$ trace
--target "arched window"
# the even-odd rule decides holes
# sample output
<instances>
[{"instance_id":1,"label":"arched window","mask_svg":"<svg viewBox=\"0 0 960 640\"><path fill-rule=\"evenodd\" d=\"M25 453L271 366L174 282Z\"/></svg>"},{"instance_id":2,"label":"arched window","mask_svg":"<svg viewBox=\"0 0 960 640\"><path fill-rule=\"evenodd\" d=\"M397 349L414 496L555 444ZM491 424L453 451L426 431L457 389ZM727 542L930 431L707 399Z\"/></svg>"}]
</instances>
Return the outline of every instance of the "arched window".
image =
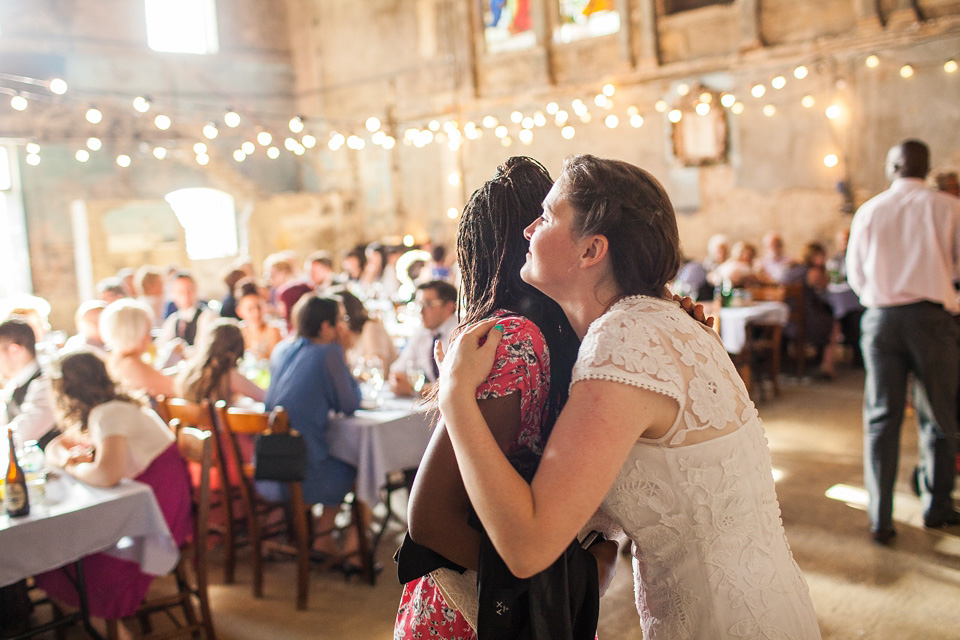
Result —
<instances>
[{"instance_id":1,"label":"arched window","mask_svg":"<svg viewBox=\"0 0 960 640\"><path fill-rule=\"evenodd\" d=\"M165 200L169 203L186 234L186 248L190 260L199 260L235 256L238 252L238 241L235 208L233 198L227 193L207 188L189 188L171 192L165 196Z\"/></svg>"}]
</instances>

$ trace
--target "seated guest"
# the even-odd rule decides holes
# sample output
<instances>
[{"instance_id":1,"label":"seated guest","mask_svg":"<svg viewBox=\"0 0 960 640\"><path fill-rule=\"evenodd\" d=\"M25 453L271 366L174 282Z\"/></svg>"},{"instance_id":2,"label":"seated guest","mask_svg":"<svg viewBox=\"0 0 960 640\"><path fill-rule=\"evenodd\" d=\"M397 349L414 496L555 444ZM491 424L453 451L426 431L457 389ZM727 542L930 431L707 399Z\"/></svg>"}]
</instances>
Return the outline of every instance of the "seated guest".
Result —
<instances>
[{"instance_id":1,"label":"seated guest","mask_svg":"<svg viewBox=\"0 0 960 640\"><path fill-rule=\"evenodd\" d=\"M173 433L157 414L118 390L102 361L93 354L80 352L67 355L61 361L61 376L53 384L64 433L53 440L46 450L46 461L88 484L101 487L112 487L127 477L151 486L175 542L179 545L185 541L191 529L191 508L189 482L186 466L177 449ZM99 553L82 559L87 588L89 610L103 630L103 619L113 619L133 615L146 594L153 577L142 572L137 562ZM78 605L77 591L68 574L72 574L72 566L36 576L37 583L54 599L74 606ZM119 637L132 637L121 623Z\"/></svg>"},{"instance_id":2,"label":"seated guest","mask_svg":"<svg viewBox=\"0 0 960 640\"><path fill-rule=\"evenodd\" d=\"M198 299L196 282L188 272L180 272L174 279L171 285L171 298L177 310L164 320L157 339L157 347L168 352L176 352L180 357L169 357L169 353L165 353L159 360L165 364L172 364L189 355L190 347L194 345L197 335L208 333L209 327L219 316Z\"/></svg>"},{"instance_id":3,"label":"seated guest","mask_svg":"<svg viewBox=\"0 0 960 640\"><path fill-rule=\"evenodd\" d=\"M304 265L304 273L303 277L286 282L277 292L278 306L281 306L288 324L288 328L292 328L292 310L297 301L303 296L312 292L321 292L333 283L333 263L332 256L327 251L316 251L308 256Z\"/></svg>"},{"instance_id":4,"label":"seated guest","mask_svg":"<svg viewBox=\"0 0 960 640\"><path fill-rule=\"evenodd\" d=\"M690 296L696 300L712 300L714 288L707 280L707 273L702 263L695 260L686 259L679 270L671 288L673 292L683 296Z\"/></svg>"},{"instance_id":5,"label":"seated guest","mask_svg":"<svg viewBox=\"0 0 960 640\"><path fill-rule=\"evenodd\" d=\"M836 285L830 288L831 294L829 300L833 311L834 317L839 323L844 344L850 348L852 355L852 365L856 368L863 368L863 359L860 343L860 323L865 309L860 303L858 297L847 281L847 275L845 258L850 232L850 227L843 227L835 236L836 251L826 264L827 272L831 284Z\"/></svg>"},{"instance_id":6,"label":"seated guest","mask_svg":"<svg viewBox=\"0 0 960 640\"><path fill-rule=\"evenodd\" d=\"M229 318L239 319L236 313L236 308L235 287L240 280L248 276L244 271L238 268L233 268L224 277L224 283L227 289L227 293L222 299L220 303L220 316Z\"/></svg>"},{"instance_id":7,"label":"seated guest","mask_svg":"<svg viewBox=\"0 0 960 640\"><path fill-rule=\"evenodd\" d=\"M119 282L124 292L124 297L136 297L135 275L136 273L134 269L127 267L121 269L116 273L116 278Z\"/></svg>"},{"instance_id":8,"label":"seated guest","mask_svg":"<svg viewBox=\"0 0 960 640\"><path fill-rule=\"evenodd\" d=\"M212 403L222 400L231 406L239 397L246 397L261 403L264 399L264 391L241 374L238 369L238 363L244 352L244 339L240 329L236 322L229 319L221 319L211 325L209 334L200 338L196 353L176 377L175 386L179 396L192 402L199 402L207 398Z\"/></svg>"},{"instance_id":9,"label":"seated guest","mask_svg":"<svg viewBox=\"0 0 960 640\"><path fill-rule=\"evenodd\" d=\"M42 448L57 434L53 400L48 376L42 371L36 358L36 336L33 329L23 320L13 318L0 323L0 375L7 382L0 393L0 401L5 409L0 415L0 425L14 425L20 444L36 439Z\"/></svg>"},{"instance_id":10,"label":"seated guest","mask_svg":"<svg viewBox=\"0 0 960 640\"><path fill-rule=\"evenodd\" d=\"M730 256L730 247L728 237L724 234L718 233L709 238L707 246L707 254L703 262L703 267L708 274L713 271L720 265L727 261ZM718 282L712 284L719 284Z\"/></svg>"},{"instance_id":11,"label":"seated guest","mask_svg":"<svg viewBox=\"0 0 960 640\"><path fill-rule=\"evenodd\" d=\"M363 245L359 245L343 255L341 259L341 266L342 272L339 281L345 283L356 283L360 281L360 278L366 264L366 259Z\"/></svg>"},{"instance_id":12,"label":"seated guest","mask_svg":"<svg viewBox=\"0 0 960 640\"><path fill-rule=\"evenodd\" d=\"M110 277L102 280L97 283L96 288L97 297L108 304L115 301L127 297L126 291L123 286L122 281L116 277Z\"/></svg>"},{"instance_id":13,"label":"seated guest","mask_svg":"<svg viewBox=\"0 0 960 640\"><path fill-rule=\"evenodd\" d=\"M99 321L102 312L108 304L100 300L89 300L79 306L75 315L76 334L68 338L61 351L62 354L85 350L93 353L105 361L107 357L104 343L100 334Z\"/></svg>"},{"instance_id":14,"label":"seated guest","mask_svg":"<svg viewBox=\"0 0 960 640\"><path fill-rule=\"evenodd\" d=\"M355 483L356 467L330 455L326 438L330 411L352 413L359 408L361 398L358 384L348 369L341 343L347 330L341 303L309 293L299 300L293 310L296 335L280 343L271 356L271 382L264 401L267 412L281 405L287 411L291 425L304 437L307 447L307 470L303 485L304 500L309 504L322 504L324 508L315 531L328 531L332 529L339 506ZM282 485L268 480L257 483L258 491L267 498L278 500L283 498ZM330 536L322 536L315 545L317 551L330 554L338 553ZM358 541L350 533L343 552L348 554L356 551Z\"/></svg>"},{"instance_id":15,"label":"seated guest","mask_svg":"<svg viewBox=\"0 0 960 640\"><path fill-rule=\"evenodd\" d=\"M378 319L370 318L361 301L345 287L335 287L330 289L328 293L342 302L346 313L348 329L346 349L347 361L352 365L361 360L379 359L383 367L388 367L397 359L397 351L382 322Z\"/></svg>"},{"instance_id":16,"label":"seated guest","mask_svg":"<svg viewBox=\"0 0 960 640\"><path fill-rule=\"evenodd\" d=\"M294 278L294 271L292 259L288 252L279 252L270 255L264 260L263 269L263 273L269 287L269 294L267 302L272 307L277 304L276 294L283 285Z\"/></svg>"},{"instance_id":17,"label":"seated guest","mask_svg":"<svg viewBox=\"0 0 960 640\"><path fill-rule=\"evenodd\" d=\"M36 337L36 343L42 343L48 338L51 330L49 319L51 308L50 304L45 298L27 294L14 296L3 301L4 303L3 311L0 315L0 320L5 320L11 318L17 318L27 323L33 330Z\"/></svg>"},{"instance_id":18,"label":"seated guest","mask_svg":"<svg viewBox=\"0 0 960 640\"><path fill-rule=\"evenodd\" d=\"M835 324L831 307L825 299L827 287L829 280L826 269L826 254L823 246L818 243L812 242L805 245L800 264L790 268L784 275L783 284L803 283L803 318L806 344L811 344L816 348L820 362L819 377L830 379L836 377L835 362L836 353L835 334ZM797 339L797 329L792 323L788 323L784 332L788 339ZM797 350L802 350L805 345L796 345Z\"/></svg>"},{"instance_id":19,"label":"seated guest","mask_svg":"<svg viewBox=\"0 0 960 640\"><path fill-rule=\"evenodd\" d=\"M152 323L149 308L141 302L130 299L125 299L110 304L103 310L100 320L100 332L109 351L108 366L111 377L127 389L142 391L152 396L163 395L174 396L174 386L172 378L163 374L145 361L145 357L152 349L150 330Z\"/></svg>"},{"instance_id":20,"label":"seated guest","mask_svg":"<svg viewBox=\"0 0 960 640\"><path fill-rule=\"evenodd\" d=\"M770 282L769 276L756 268L755 262L756 256L756 248L750 243L741 241L734 245L729 259L720 265L707 277L714 284L722 285L728 283L734 287L743 287Z\"/></svg>"},{"instance_id":21,"label":"seated guest","mask_svg":"<svg viewBox=\"0 0 960 640\"><path fill-rule=\"evenodd\" d=\"M253 279L245 278L237 283L235 297L237 301L236 312L241 321L240 327L247 351L252 352L257 359L269 359L274 348L283 338L283 326L267 321L265 313L265 305L258 286Z\"/></svg>"},{"instance_id":22,"label":"seated guest","mask_svg":"<svg viewBox=\"0 0 960 640\"><path fill-rule=\"evenodd\" d=\"M396 360L390 367L389 381L391 390L398 395L409 396L415 394L415 390L408 374L415 372L423 372L426 382L421 391L422 394L437 381L439 368L434 357L434 347L439 342L443 349L447 348L451 334L458 324L456 315L457 291L453 285L443 281L432 281L423 284L418 287L415 299L420 308L422 326L412 335Z\"/></svg>"},{"instance_id":23,"label":"seated guest","mask_svg":"<svg viewBox=\"0 0 960 640\"><path fill-rule=\"evenodd\" d=\"M786 272L794 263L792 259L785 253L783 240L779 233L773 231L769 231L764 235L762 243L764 250L764 255L759 261L759 267L766 275L771 282L781 282Z\"/></svg>"},{"instance_id":24,"label":"seated guest","mask_svg":"<svg viewBox=\"0 0 960 640\"><path fill-rule=\"evenodd\" d=\"M135 281L138 293L137 299L149 306L153 314L154 327L160 327L166 317L165 310L166 304L163 275L155 267L144 266L136 271Z\"/></svg>"}]
</instances>

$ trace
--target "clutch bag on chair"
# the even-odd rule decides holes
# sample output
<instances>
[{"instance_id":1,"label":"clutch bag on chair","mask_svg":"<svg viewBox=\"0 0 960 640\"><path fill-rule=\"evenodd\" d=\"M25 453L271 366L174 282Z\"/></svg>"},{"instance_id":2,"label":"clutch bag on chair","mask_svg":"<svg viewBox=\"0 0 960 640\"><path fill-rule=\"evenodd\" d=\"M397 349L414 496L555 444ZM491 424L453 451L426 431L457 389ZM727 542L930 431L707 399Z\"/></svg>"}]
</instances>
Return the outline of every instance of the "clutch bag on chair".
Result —
<instances>
[{"instance_id":1,"label":"clutch bag on chair","mask_svg":"<svg viewBox=\"0 0 960 640\"><path fill-rule=\"evenodd\" d=\"M275 434L262 434L256 439L254 447L254 479L292 482L303 481L306 474L307 453L305 441L299 434L291 433Z\"/></svg>"}]
</instances>

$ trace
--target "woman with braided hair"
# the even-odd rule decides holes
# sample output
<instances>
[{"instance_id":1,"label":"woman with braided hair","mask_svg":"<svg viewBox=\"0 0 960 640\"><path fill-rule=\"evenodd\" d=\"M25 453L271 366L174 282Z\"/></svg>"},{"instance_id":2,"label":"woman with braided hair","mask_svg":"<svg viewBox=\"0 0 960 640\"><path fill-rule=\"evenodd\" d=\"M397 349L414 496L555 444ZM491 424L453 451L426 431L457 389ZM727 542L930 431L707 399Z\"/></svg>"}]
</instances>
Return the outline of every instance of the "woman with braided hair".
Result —
<instances>
[{"instance_id":1,"label":"woman with braided hair","mask_svg":"<svg viewBox=\"0 0 960 640\"><path fill-rule=\"evenodd\" d=\"M238 361L243 356L245 345L241 330L237 322L229 319L220 319L211 324L209 332L202 339L198 352L176 379L176 391L186 400L197 402L207 399L213 402L222 400L229 404L234 404L238 397L247 397L256 402L262 402L266 392L241 374L238 369Z\"/></svg>"}]
</instances>

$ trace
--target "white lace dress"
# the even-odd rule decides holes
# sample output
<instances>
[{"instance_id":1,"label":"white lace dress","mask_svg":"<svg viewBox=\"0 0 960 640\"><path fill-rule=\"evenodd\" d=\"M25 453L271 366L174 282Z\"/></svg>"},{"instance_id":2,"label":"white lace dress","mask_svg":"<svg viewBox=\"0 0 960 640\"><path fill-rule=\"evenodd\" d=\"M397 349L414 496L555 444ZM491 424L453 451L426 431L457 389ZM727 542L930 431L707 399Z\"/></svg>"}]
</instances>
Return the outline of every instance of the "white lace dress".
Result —
<instances>
[{"instance_id":1,"label":"white lace dress","mask_svg":"<svg viewBox=\"0 0 960 640\"><path fill-rule=\"evenodd\" d=\"M819 639L820 632L806 583L791 554L782 526L768 449L761 422L743 384L716 334L694 321L673 302L636 295L620 301L590 326L574 369L573 380L598 379L616 381L665 394L677 401L681 409L671 430L659 440L641 439L635 444L601 507L621 526L633 542L635 589L644 638L677 640L696 638ZM694 444L683 444L690 432L725 428L739 426L726 435Z\"/></svg>"}]
</instances>

